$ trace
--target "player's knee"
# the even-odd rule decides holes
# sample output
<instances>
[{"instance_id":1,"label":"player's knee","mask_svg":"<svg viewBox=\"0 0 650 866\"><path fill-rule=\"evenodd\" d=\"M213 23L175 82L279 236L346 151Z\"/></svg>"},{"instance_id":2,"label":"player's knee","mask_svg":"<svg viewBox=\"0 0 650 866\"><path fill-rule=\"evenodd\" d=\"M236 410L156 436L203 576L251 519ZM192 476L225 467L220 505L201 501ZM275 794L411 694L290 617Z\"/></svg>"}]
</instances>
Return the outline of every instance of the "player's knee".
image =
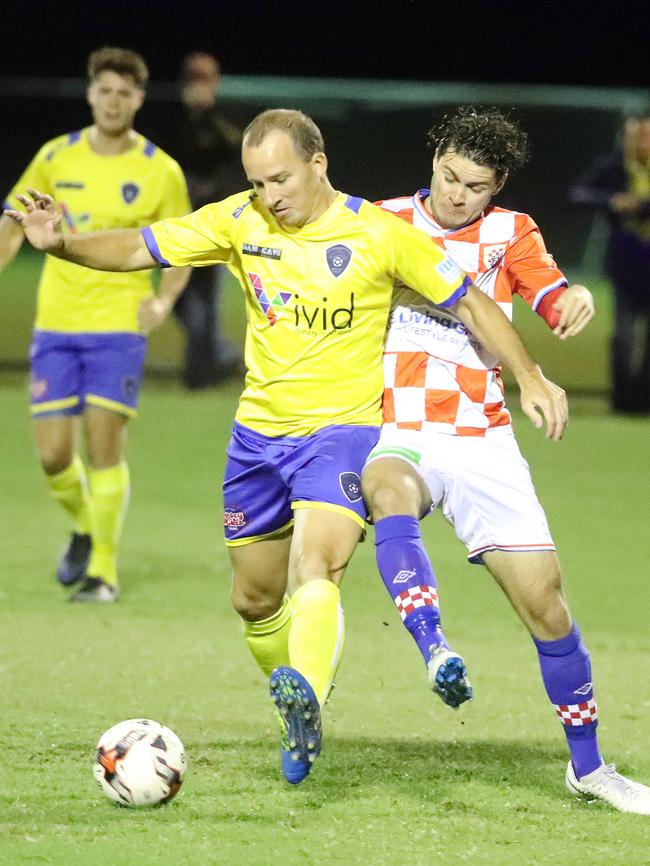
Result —
<instances>
[{"instance_id":1,"label":"player's knee","mask_svg":"<svg viewBox=\"0 0 650 866\"><path fill-rule=\"evenodd\" d=\"M65 470L71 465L74 455L68 448L52 445L40 448L39 457L43 471L48 475L55 475Z\"/></svg>"},{"instance_id":2,"label":"player's knee","mask_svg":"<svg viewBox=\"0 0 650 866\"><path fill-rule=\"evenodd\" d=\"M422 510L422 498L420 490L416 482L408 474L380 465L385 461L379 460L370 465L364 472L362 478L362 493L369 511L374 522L390 516L407 514L418 518Z\"/></svg>"},{"instance_id":3,"label":"player's knee","mask_svg":"<svg viewBox=\"0 0 650 866\"><path fill-rule=\"evenodd\" d=\"M330 580L338 583L343 575L347 562L342 559L340 553L334 549L330 550L315 549L301 552L295 561L294 580L296 586L301 586L312 580Z\"/></svg>"},{"instance_id":4,"label":"player's knee","mask_svg":"<svg viewBox=\"0 0 650 866\"><path fill-rule=\"evenodd\" d=\"M232 606L242 619L252 622L256 622L272 616L279 608L282 602L282 598L278 599L271 593L267 593L234 586L231 595Z\"/></svg>"}]
</instances>

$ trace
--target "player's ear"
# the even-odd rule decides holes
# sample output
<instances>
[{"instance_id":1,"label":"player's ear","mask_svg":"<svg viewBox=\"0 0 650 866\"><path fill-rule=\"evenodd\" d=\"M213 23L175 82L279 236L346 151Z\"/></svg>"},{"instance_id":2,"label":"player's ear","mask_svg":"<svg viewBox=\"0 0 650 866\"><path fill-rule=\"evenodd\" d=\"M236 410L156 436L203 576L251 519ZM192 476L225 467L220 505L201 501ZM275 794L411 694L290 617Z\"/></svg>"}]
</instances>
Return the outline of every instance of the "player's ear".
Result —
<instances>
[{"instance_id":1,"label":"player's ear","mask_svg":"<svg viewBox=\"0 0 650 866\"><path fill-rule=\"evenodd\" d=\"M507 179L507 172L503 177L496 182L496 186L493 194L495 195L499 193L501 191L505 184Z\"/></svg>"},{"instance_id":2,"label":"player's ear","mask_svg":"<svg viewBox=\"0 0 650 866\"><path fill-rule=\"evenodd\" d=\"M328 164L327 155L323 152L317 152L312 157L312 163L319 178L320 179L324 178L327 174Z\"/></svg>"}]
</instances>

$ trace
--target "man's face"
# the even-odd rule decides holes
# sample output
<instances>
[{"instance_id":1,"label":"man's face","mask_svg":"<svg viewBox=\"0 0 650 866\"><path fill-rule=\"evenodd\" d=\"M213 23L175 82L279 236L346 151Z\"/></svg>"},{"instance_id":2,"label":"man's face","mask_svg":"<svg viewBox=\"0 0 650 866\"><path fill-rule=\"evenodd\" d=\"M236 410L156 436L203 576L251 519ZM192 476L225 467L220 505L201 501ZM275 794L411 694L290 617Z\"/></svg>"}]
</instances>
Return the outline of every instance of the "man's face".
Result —
<instances>
[{"instance_id":1,"label":"man's face","mask_svg":"<svg viewBox=\"0 0 650 866\"><path fill-rule=\"evenodd\" d=\"M191 108L206 110L212 107L216 102L221 83L221 77L220 66L214 57L200 53L191 56L186 62L183 79L182 96L185 103Z\"/></svg>"},{"instance_id":2,"label":"man's face","mask_svg":"<svg viewBox=\"0 0 650 866\"><path fill-rule=\"evenodd\" d=\"M300 227L318 218L323 211L323 180L326 174L327 161L324 153L315 154L305 162L296 151L290 138L285 132L271 131L256 148L247 146L245 140L242 151L242 162L248 179L263 205L281 226Z\"/></svg>"},{"instance_id":3,"label":"man's face","mask_svg":"<svg viewBox=\"0 0 650 866\"><path fill-rule=\"evenodd\" d=\"M123 76L109 70L104 70L90 84L87 91L87 99L92 111L94 121L98 129L107 136L118 137L132 128L135 115L144 101L144 91L136 85L131 76Z\"/></svg>"},{"instance_id":4,"label":"man's face","mask_svg":"<svg viewBox=\"0 0 650 866\"><path fill-rule=\"evenodd\" d=\"M478 218L491 199L503 187L503 181L497 181L495 170L482 166L452 150L434 157L429 207L435 219L443 228L456 229L468 224Z\"/></svg>"}]
</instances>

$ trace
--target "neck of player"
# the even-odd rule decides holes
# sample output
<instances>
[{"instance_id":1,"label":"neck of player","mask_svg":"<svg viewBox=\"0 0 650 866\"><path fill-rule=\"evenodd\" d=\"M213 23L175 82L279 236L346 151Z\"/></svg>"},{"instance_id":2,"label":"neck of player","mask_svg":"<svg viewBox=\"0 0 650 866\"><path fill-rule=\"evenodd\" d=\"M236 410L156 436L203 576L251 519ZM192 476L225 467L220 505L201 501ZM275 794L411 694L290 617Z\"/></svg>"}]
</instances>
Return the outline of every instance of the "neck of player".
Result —
<instances>
[{"instance_id":1,"label":"neck of player","mask_svg":"<svg viewBox=\"0 0 650 866\"><path fill-rule=\"evenodd\" d=\"M137 139L137 133L131 128L125 130L117 134L107 134L94 124L89 131L89 140L92 150L99 155L107 156L118 155L126 152L130 150L135 146Z\"/></svg>"},{"instance_id":2,"label":"neck of player","mask_svg":"<svg viewBox=\"0 0 650 866\"><path fill-rule=\"evenodd\" d=\"M306 225L315 222L321 218L336 199L337 193L328 180L323 181L323 186L315 200L313 209L303 225Z\"/></svg>"}]
</instances>

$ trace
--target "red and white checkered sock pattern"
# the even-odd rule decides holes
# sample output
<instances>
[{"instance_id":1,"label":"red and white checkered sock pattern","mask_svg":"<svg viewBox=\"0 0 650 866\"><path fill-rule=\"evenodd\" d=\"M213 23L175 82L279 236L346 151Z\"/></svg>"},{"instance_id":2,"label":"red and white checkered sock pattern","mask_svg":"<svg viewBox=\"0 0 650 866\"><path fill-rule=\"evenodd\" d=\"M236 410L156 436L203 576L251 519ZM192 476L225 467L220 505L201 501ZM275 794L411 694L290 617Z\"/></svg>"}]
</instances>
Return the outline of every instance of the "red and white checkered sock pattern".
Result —
<instances>
[{"instance_id":1,"label":"red and white checkered sock pattern","mask_svg":"<svg viewBox=\"0 0 650 866\"><path fill-rule=\"evenodd\" d=\"M565 726L581 726L593 724L597 719L597 706L594 698L592 698L587 701L579 704L563 705L554 705L556 713Z\"/></svg>"},{"instance_id":2,"label":"red and white checkered sock pattern","mask_svg":"<svg viewBox=\"0 0 650 866\"><path fill-rule=\"evenodd\" d=\"M429 606L439 607L437 589L434 587L426 585L409 588L394 598L395 603L403 622L409 614L422 607Z\"/></svg>"}]
</instances>

